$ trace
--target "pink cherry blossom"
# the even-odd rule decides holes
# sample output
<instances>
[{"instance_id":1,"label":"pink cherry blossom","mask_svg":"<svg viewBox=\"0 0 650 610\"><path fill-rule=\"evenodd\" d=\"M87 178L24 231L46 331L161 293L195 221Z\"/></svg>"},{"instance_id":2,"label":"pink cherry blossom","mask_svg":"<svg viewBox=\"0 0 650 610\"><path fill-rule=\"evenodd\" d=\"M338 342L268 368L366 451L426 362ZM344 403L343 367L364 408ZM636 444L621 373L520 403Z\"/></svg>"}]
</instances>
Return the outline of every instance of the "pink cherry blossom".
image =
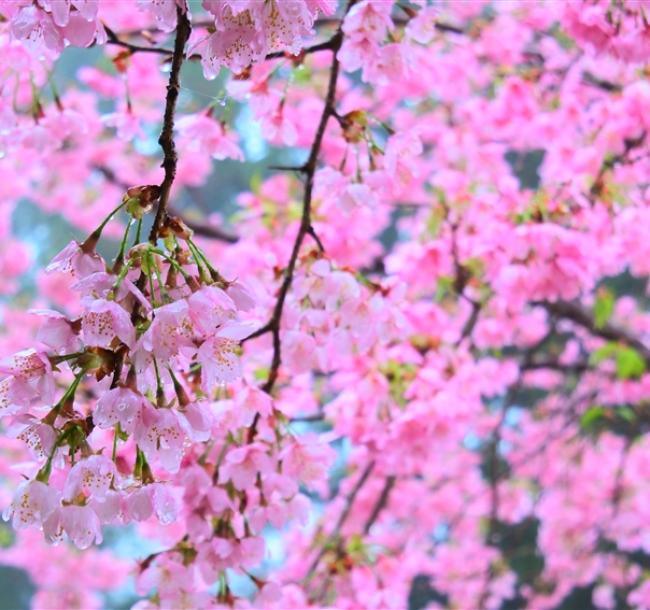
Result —
<instances>
[{"instance_id":1,"label":"pink cherry blossom","mask_svg":"<svg viewBox=\"0 0 650 610\"><path fill-rule=\"evenodd\" d=\"M104 264L100 257L94 252L86 252L76 241L71 241L51 262L46 268L46 272L60 272L69 273L79 277L83 278L93 273L104 270Z\"/></svg>"},{"instance_id":2,"label":"pink cherry blossom","mask_svg":"<svg viewBox=\"0 0 650 610\"><path fill-rule=\"evenodd\" d=\"M141 395L134 391L127 388L117 387L103 394L98 401L93 414L94 423L101 428L110 428L119 423L120 427L126 432L130 434L134 431L136 422L140 421L141 411L146 404L146 399Z\"/></svg>"},{"instance_id":3,"label":"pink cherry blossom","mask_svg":"<svg viewBox=\"0 0 650 610\"><path fill-rule=\"evenodd\" d=\"M22 483L16 492L13 502L3 515L4 520L11 519L14 527L18 529L41 523L50 517L60 504L60 494L54 489L39 481L35 480Z\"/></svg>"},{"instance_id":4,"label":"pink cherry blossom","mask_svg":"<svg viewBox=\"0 0 650 610\"><path fill-rule=\"evenodd\" d=\"M244 446L229 452L226 456L224 465L220 473L220 480L225 481L231 480L238 489L243 490L251 486L255 481L258 475L264 475L272 469L272 461L262 444L255 443L250 445Z\"/></svg>"},{"instance_id":5,"label":"pink cherry blossom","mask_svg":"<svg viewBox=\"0 0 650 610\"><path fill-rule=\"evenodd\" d=\"M177 122L180 135L179 142L182 147L195 152L207 154L218 160L229 158L236 160L243 160L243 155L233 134L226 133L224 126L208 116L185 116Z\"/></svg>"},{"instance_id":6,"label":"pink cherry blossom","mask_svg":"<svg viewBox=\"0 0 650 610\"><path fill-rule=\"evenodd\" d=\"M93 496L101 500L106 494L113 482L116 475L114 463L107 457L96 455L87 458L76 463L69 472L64 489L64 499L69 500L74 500L80 493L88 497Z\"/></svg>"},{"instance_id":7,"label":"pink cherry blossom","mask_svg":"<svg viewBox=\"0 0 650 610\"><path fill-rule=\"evenodd\" d=\"M174 412L167 409L156 410L148 405L141 412L141 419L135 433L136 440L148 459L159 461L164 468L171 472L178 472L183 454L183 447L185 439L185 434L177 416Z\"/></svg>"},{"instance_id":8,"label":"pink cherry blossom","mask_svg":"<svg viewBox=\"0 0 650 610\"><path fill-rule=\"evenodd\" d=\"M89 304L82 318L81 331L83 341L88 345L100 347L109 347L116 338L131 348L135 342L135 331L126 311L115 302L98 299Z\"/></svg>"},{"instance_id":9,"label":"pink cherry blossom","mask_svg":"<svg viewBox=\"0 0 650 610\"><path fill-rule=\"evenodd\" d=\"M241 377L241 369L238 354L238 341L250 335L254 329L250 325L239 323L226 323L216 331L213 337L206 340L198 350L197 357L202 366L201 371L202 386L205 392L209 393L217 385L231 382Z\"/></svg>"}]
</instances>

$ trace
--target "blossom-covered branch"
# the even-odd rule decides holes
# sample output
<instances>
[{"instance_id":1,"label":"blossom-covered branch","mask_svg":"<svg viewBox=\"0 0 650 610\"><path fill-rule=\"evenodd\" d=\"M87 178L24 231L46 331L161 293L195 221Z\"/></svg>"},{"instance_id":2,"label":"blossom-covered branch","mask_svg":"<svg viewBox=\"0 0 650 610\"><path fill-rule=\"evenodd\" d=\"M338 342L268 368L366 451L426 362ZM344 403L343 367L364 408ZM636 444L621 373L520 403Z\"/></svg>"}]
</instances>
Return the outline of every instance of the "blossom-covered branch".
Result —
<instances>
[{"instance_id":1,"label":"blossom-covered branch","mask_svg":"<svg viewBox=\"0 0 650 610\"><path fill-rule=\"evenodd\" d=\"M263 386L263 390L270 393L275 385L281 364L281 340L280 336L283 310L287 294L291 287L297 262L304 239L307 235L311 235L322 250L322 245L312 225L311 214L314 181L320 150L329 120L337 114L335 106L336 90L339 75L340 65L337 55L341 47L343 39L343 32L341 26L328 47L332 52L332 63L330 68L328 85L323 108L307 160L298 170L305 175L305 183L302 204L302 210L300 224L283 277L271 318L267 324L250 335L245 340L253 339L267 333L271 333L273 342L273 355L268 378ZM355 5L355 0L350 0L347 5L346 13Z\"/></svg>"}]
</instances>

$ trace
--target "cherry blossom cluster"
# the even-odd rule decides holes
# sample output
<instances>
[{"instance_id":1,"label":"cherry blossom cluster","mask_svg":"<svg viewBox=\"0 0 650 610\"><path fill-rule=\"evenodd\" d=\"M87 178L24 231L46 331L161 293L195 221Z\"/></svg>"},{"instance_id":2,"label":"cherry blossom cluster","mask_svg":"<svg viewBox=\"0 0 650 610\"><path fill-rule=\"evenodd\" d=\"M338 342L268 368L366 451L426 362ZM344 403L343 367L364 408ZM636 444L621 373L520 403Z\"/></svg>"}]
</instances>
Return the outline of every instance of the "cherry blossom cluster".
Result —
<instances>
[{"instance_id":1,"label":"cherry blossom cluster","mask_svg":"<svg viewBox=\"0 0 650 610\"><path fill-rule=\"evenodd\" d=\"M88 46L95 41L101 43L106 41L106 34L98 19L98 1L72 0L35 2L27 1L5 2L3 8L4 16L10 19L11 32L14 37L25 42L39 51L43 48L57 54L62 52L66 44L83 47Z\"/></svg>"},{"instance_id":2,"label":"cherry blossom cluster","mask_svg":"<svg viewBox=\"0 0 650 610\"><path fill-rule=\"evenodd\" d=\"M268 53L286 52L296 55L301 51L305 41L313 31L312 28L319 13L327 15L332 14L336 4L333 0L293 0L286 2L279 0L264 2L233 0L204 0L203 5L215 22L211 27L214 31L198 43L197 51L201 56L202 67L207 78L213 78L217 76L221 67L225 67L238 75L252 64L264 59Z\"/></svg>"},{"instance_id":3,"label":"cherry blossom cluster","mask_svg":"<svg viewBox=\"0 0 650 610\"><path fill-rule=\"evenodd\" d=\"M17 530L38 525L50 542L65 536L81 549L102 541L102 525L148 520L153 514L164 525L184 517L187 530L181 542L143 572L142 582L169 588L171 596L200 592L218 580L223 570L255 567L264 556L264 540L258 536L268 521L279 527L291 518L306 519L308 500L298 492L298 484L318 485L326 474L331 449L286 435L287 418L274 408L272 398L254 387L241 386L230 400L225 385L240 379L239 342L256 328L240 316L255 305L251 295L240 282L226 282L211 265L180 220L169 216L163 229L165 248L149 242L125 248L132 224L141 224L143 212L151 208L159 188L147 186L128 189L122 204L133 216L125 231L120 252L110 268L94 249L104 224L83 243L72 242L49 264L47 271L70 274L80 295L81 311L73 320L52 310L35 310L43 320L36 339L48 349L19 351L2 364L1 405L8 431L29 446L36 473L19 486L5 515ZM196 553L195 574L189 579L184 568L181 582L157 581L155 574L178 561L174 554L181 553L181 565L188 569L187 553ZM260 418L255 437L248 433L254 418ZM89 396L79 401L82 390Z\"/></svg>"},{"instance_id":4,"label":"cherry blossom cluster","mask_svg":"<svg viewBox=\"0 0 650 610\"><path fill-rule=\"evenodd\" d=\"M563 23L569 35L582 45L597 53L607 53L627 61L646 61L650 53L650 23L646 14L650 5L643 0L625 3L600 1L589 3L570 1L563 16Z\"/></svg>"},{"instance_id":5,"label":"cherry blossom cluster","mask_svg":"<svg viewBox=\"0 0 650 610\"><path fill-rule=\"evenodd\" d=\"M335 8L335 0L271 0L262 2L246 0L204 0L200 6L214 19L202 37L195 41L195 49L201 56L206 77L215 78L222 66L239 74L252 63L262 60L270 53L287 52L297 55L301 50L305 41L313 32L313 25L319 13L329 15ZM130 11L128 7L119 7L119 0L14 0L8 0L3 8L3 16L9 20L12 35L37 50L44 49L58 55L62 52L66 45L86 47L94 43L103 44L110 38L105 26L105 21L124 20ZM132 8L151 16L163 33L175 30L177 7L185 11L193 9L185 0L138 0Z\"/></svg>"},{"instance_id":6,"label":"cherry blossom cluster","mask_svg":"<svg viewBox=\"0 0 650 610\"><path fill-rule=\"evenodd\" d=\"M48 270L73 274L83 304L80 316L72 320L52 310L37 311L44 320L38 336L48 351L27 350L14 355L3 364L2 398L3 414L12 418L12 426L43 462L34 479L21 486L11 509L15 526L24 527L36 522L45 525L47 536L54 539L64 532L82 548L101 538L99 526L103 520L143 518L154 508L164 522L174 519L173 500L163 485L153 484L149 461L172 473L178 471L186 439L205 437L209 423L203 410L186 398L179 378L195 359L205 396L211 397L210 388L239 377L236 342L248 327L237 322L238 308L233 299L222 289L213 284L200 250L193 250L194 261L181 247L172 255L151 245L137 245L120 255L111 271L94 249L99 230L82 244L71 242L50 264ZM115 465L120 438L132 437L138 446L136 468L141 487L128 478L122 481ZM75 393L87 375L96 378L96 406L91 416L75 410ZM113 459L91 448L87 438L96 430L114 431ZM134 188L125 197L129 206L140 207L155 187ZM68 453L70 470L60 479L61 489L49 484L53 469L67 465L63 454ZM248 307L247 293L234 283L228 290ZM206 285L202 286L185 268L191 263ZM166 396L165 389L173 388L174 381L182 398ZM145 396L152 391L156 397L155 407ZM66 389L61 393L57 387L60 377ZM211 334L218 327L219 337Z\"/></svg>"}]
</instances>

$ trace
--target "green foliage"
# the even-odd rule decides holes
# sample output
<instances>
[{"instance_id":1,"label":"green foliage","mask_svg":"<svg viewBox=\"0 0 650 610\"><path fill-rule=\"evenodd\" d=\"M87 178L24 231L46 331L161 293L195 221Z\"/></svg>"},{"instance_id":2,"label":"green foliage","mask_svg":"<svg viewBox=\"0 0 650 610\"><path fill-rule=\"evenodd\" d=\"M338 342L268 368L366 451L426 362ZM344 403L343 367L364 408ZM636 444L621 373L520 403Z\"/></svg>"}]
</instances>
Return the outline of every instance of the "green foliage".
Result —
<instances>
[{"instance_id":1,"label":"green foliage","mask_svg":"<svg viewBox=\"0 0 650 610\"><path fill-rule=\"evenodd\" d=\"M382 373L390 383L390 393L392 398L398 405L403 406L406 404L405 393L416 374L416 368L414 365L404 364L392 360L385 363L380 369Z\"/></svg>"},{"instance_id":2,"label":"green foliage","mask_svg":"<svg viewBox=\"0 0 650 610\"><path fill-rule=\"evenodd\" d=\"M628 405L607 406L595 405L584 412L580 420L580 427L583 432L587 434L596 436L605 431L629 438L634 438L641 433L640 424L642 423L640 414Z\"/></svg>"},{"instance_id":3,"label":"green foliage","mask_svg":"<svg viewBox=\"0 0 650 610\"><path fill-rule=\"evenodd\" d=\"M645 371L645 362L641 355L634 349L628 346L616 343L608 343L594 352L590 358L590 363L596 365L610 359L614 360L616 367L616 374L619 379L638 379Z\"/></svg>"},{"instance_id":4,"label":"green foliage","mask_svg":"<svg viewBox=\"0 0 650 610\"><path fill-rule=\"evenodd\" d=\"M614 309L615 299L614 295L608 288L602 288L598 291L596 300L593 309L594 319L596 327L600 329L604 327L611 317Z\"/></svg>"},{"instance_id":5,"label":"green foliage","mask_svg":"<svg viewBox=\"0 0 650 610\"><path fill-rule=\"evenodd\" d=\"M605 407L598 405L593 406L583 413L580 422L580 426L583 431L591 432L597 428L602 421L606 418L607 410Z\"/></svg>"}]
</instances>

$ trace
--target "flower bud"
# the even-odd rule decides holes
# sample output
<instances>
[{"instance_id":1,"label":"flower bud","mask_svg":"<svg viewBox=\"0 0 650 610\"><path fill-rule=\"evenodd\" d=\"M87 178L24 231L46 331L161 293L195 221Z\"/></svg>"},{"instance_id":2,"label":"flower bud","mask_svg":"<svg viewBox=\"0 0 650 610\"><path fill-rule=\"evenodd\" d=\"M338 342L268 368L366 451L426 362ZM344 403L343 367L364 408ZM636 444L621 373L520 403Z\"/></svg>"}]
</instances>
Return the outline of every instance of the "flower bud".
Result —
<instances>
[{"instance_id":1,"label":"flower bud","mask_svg":"<svg viewBox=\"0 0 650 610\"><path fill-rule=\"evenodd\" d=\"M351 143L358 143L363 139L366 128L368 124L367 116L365 112L361 110L356 110L348 113L341 117L340 122L346 142Z\"/></svg>"},{"instance_id":2,"label":"flower bud","mask_svg":"<svg viewBox=\"0 0 650 610\"><path fill-rule=\"evenodd\" d=\"M137 219L140 219L153 208L153 204L157 201L160 196L160 187L157 185L143 185L129 188L123 198L123 202L125 202L127 212Z\"/></svg>"},{"instance_id":3,"label":"flower bud","mask_svg":"<svg viewBox=\"0 0 650 610\"><path fill-rule=\"evenodd\" d=\"M175 216L167 216L163 226L160 231L160 236L165 237L172 234L185 240L190 239L193 235L193 231L187 226L183 220Z\"/></svg>"}]
</instances>

